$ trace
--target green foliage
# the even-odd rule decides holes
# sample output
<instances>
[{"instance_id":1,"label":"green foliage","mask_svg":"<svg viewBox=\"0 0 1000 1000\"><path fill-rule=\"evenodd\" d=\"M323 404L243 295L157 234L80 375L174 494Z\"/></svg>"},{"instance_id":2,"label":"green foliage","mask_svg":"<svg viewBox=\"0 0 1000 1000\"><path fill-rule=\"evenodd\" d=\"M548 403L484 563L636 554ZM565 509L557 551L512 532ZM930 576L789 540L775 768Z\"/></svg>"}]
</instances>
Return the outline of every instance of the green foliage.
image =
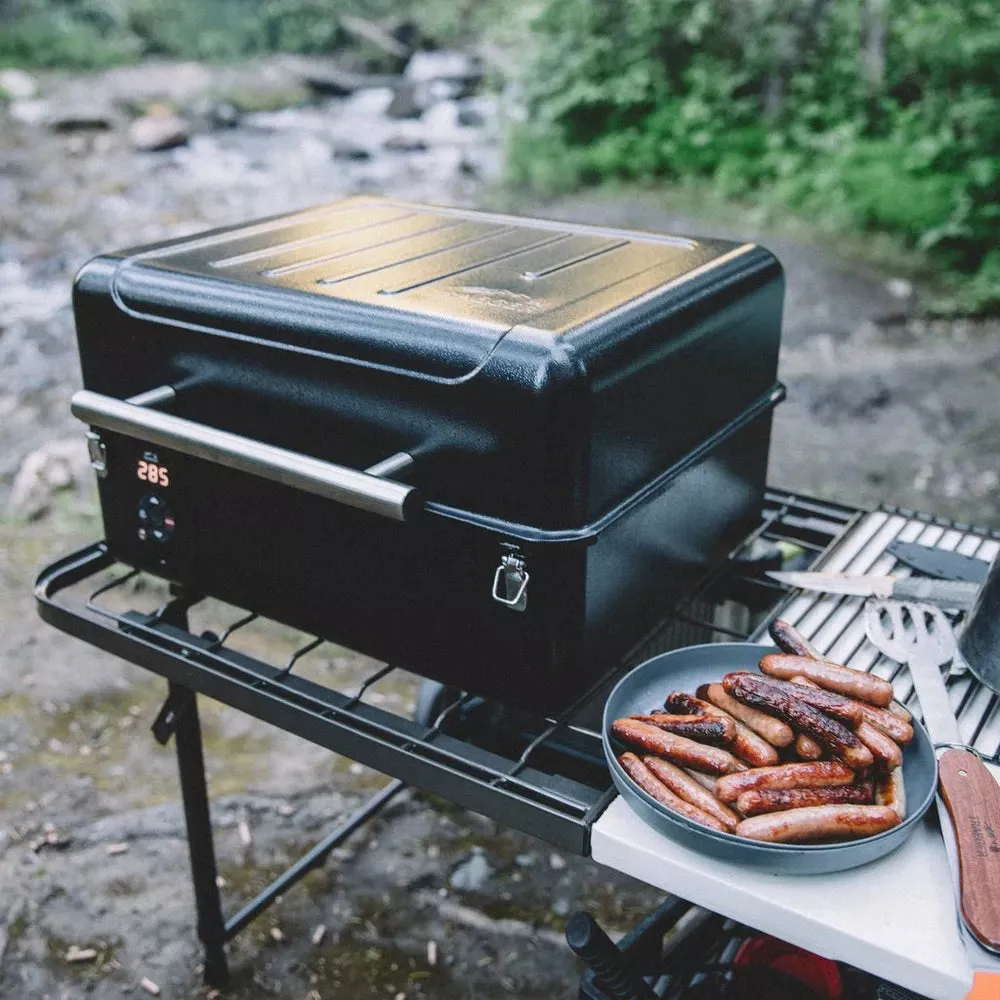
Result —
<instances>
[{"instance_id":1,"label":"green foliage","mask_svg":"<svg viewBox=\"0 0 1000 1000\"><path fill-rule=\"evenodd\" d=\"M333 50L344 41L338 19L346 13L375 18L386 16L412 16L442 44L481 28L501 10L501 0L11 0L13 13L5 14L4 0L0 0L0 65L90 69L133 60L145 54L218 61L271 52L319 53Z\"/></svg>"},{"instance_id":2,"label":"green foliage","mask_svg":"<svg viewBox=\"0 0 1000 1000\"><path fill-rule=\"evenodd\" d=\"M794 207L844 226L889 230L935 255L946 266L973 278L966 285L968 307L1000 310L1000 252L996 248L1000 209L1000 6L992 0L570 0L548 0L533 25L534 51L524 78L529 117L512 138L510 163L511 179L545 192L613 178L644 182L657 178L706 179L726 195Z\"/></svg>"}]
</instances>

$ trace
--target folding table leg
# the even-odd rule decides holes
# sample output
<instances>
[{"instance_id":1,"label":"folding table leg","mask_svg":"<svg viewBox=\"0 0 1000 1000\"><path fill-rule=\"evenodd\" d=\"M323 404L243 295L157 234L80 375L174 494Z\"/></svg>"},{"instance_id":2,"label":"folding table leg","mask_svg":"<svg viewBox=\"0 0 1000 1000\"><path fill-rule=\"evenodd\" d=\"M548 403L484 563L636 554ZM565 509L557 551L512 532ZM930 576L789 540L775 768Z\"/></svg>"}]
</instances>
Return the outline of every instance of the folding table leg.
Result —
<instances>
[{"instance_id":1,"label":"folding table leg","mask_svg":"<svg viewBox=\"0 0 1000 1000\"><path fill-rule=\"evenodd\" d=\"M205 773L201 732L195 692L171 682L169 699L174 711L174 730L197 914L197 932L205 950L204 981L211 986L224 986L230 978L224 947L226 934L217 879L217 871Z\"/></svg>"}]
</instances>

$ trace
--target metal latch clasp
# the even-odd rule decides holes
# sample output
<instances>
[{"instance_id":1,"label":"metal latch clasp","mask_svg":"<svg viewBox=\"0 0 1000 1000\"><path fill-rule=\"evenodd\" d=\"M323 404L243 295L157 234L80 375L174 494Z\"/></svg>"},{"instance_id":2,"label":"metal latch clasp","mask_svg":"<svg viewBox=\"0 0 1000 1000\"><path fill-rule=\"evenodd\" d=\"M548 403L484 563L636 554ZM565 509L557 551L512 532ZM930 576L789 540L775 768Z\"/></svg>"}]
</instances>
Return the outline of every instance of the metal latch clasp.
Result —
<instances>
[{"instance_id":1,"label":"metal latch clasp","mask_svg":"<svg viewBox=\"0 0 1000 1000\"><path fill-rule=\"evenodd\" d=\"M526 607L526 591L531 575L526 571L524 557L515 549L501 556L501 563L494 576L492 595L496 601L515 611L524 611Z\"/></svg>"},{"instance_id":2,"label":"metal latch clasp","mask_svg":"<svg viewBox=\"0 0 1000 1000\"><path fill-rule=\"evenodd\" d=\"M97 431L89 430L86 435L87 446L91 465L98 477L103 479L107 477L108 473L106 447Z\"/></svg>"}]
</instances>

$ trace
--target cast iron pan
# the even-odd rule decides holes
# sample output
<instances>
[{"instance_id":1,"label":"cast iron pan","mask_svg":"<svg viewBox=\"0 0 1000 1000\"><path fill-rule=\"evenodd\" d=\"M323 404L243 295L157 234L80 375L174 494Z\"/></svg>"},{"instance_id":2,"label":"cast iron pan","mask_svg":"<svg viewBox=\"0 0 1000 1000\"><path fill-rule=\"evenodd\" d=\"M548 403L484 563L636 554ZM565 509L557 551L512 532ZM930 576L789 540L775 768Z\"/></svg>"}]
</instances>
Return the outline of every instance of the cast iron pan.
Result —
<instances>
[{"instance_id":1,"label":"cast iron pan","mask_svg":"<svg viewBox=\"0 0 1000 1000\"><path fill-rule=\"evenodd\" d=\"M758 671L758 662L770 647L747 643L715 643L678 649L655 657L636 667L615 686L606 703L603 721L603 746L616 788L638 817L664 835L686 847L723 860L748 864L758 869L783 874L816 874L845 870L863 865L891 852L906 840L933 802L937 784L937 762L930 739L922 726L914 722L915 738L904 750L903 771L908 815L899 826L875 836L833 845L769 844L711 830L665 808L636 785L619 765L617 755L629 749L610 736L611 723L625 716L643 714L662 706L667 693L676 690L694 693L701 684L718 682L727 673L738 670Z\"/></svg>"}]
</instances>

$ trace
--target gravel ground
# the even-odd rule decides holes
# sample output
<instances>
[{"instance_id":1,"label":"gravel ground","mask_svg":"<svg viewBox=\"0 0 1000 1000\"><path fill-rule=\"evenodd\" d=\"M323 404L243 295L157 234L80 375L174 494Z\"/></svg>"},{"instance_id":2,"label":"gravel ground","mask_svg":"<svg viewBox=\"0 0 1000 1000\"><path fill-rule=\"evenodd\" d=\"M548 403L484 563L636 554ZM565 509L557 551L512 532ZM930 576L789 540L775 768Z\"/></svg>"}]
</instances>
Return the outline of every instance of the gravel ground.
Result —
<instances>
[{"instance_id":1,"label":"gravel ground","mask_svg":"<svg viewBox=\"0 0 1000 1000\"><path fill-rule=\"evenodd\" d=\"M16 999L135 993L143 976L159 985L163 997L203 996L172 748L158 748L147 731L164 695L162 682L42 626L32 607L29 583L44 561L100 536L88 475L76 490L63 491L42 516L0 518L0 995ZM402 125L383 116L371 91L318 106L247 115L233 128L196 130L189 144L164 152L135 152L117 119L106 130L55 132L43 126L0 120L0 511L26 457L37 448L80 439L66 401L79 380L68 297L72 273L93 253L373 190L435 203L510 204L491 185L500 155L496 129L487 124L457 127L444 112ZM790 395L777 414L770 479L773 483L864 504L888 500L987 524L1000 521L996 456L1000 447L1000 345L996 323L928 322L919 314L925 292L853 252L802 237L758 230L750 218L722 220L654 194L590 194L518 211L657 230L758 239L781 256L790 279L781 370ZM232 944L233 997L571 997L579 969L558 935L574 908L589 907L611 928L625 929L659 897L650 890L437 801L408 792ZM207 701L202 706L224 895L230 911L346 815L386 779ZM280 61L218 76L156 65L94 77L47 79L48 99L120 108L123 94L138 92L193 107L205 94L267 78L276 89L295 82L294 69ZM371 664L353 653L334 649L311 668L327 684L348 685ZM409 710L413 685L376 692L391 708ZM251 633L248 648L273 654L290 636ZM382 148L401 129L427 148L402 153ZM367 158L344 158L345 143L370 146ZM96 952L88 962L67 962L72 946Z\"/></svg>"}]
</instances>

